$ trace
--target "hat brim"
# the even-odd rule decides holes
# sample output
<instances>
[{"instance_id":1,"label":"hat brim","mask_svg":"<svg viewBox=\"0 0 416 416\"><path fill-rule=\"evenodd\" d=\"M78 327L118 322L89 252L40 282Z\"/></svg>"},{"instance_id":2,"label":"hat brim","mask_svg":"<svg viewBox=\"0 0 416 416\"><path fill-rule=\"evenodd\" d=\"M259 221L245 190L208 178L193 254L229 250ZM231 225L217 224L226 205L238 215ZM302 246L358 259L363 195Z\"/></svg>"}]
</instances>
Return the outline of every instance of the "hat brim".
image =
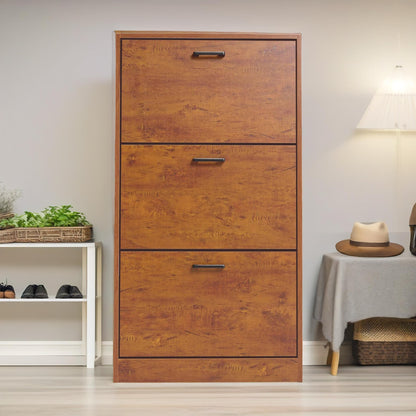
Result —
<instances>
[{"instance_id":1,"label":"hat brim","mask_svg":"<svg viewBox=\"0 0 416 416\"><path fill-rule=\"evenodd\" d=\"M400 254L404 251L404 247L399 244L393 243L389 243L389 245L384 247L363 247L352 245L350 244L350 240L342 240L336 244L336 248L340 253L352 256L365 257L387 257L396 256Z\"/></svg>"}]
</instances>

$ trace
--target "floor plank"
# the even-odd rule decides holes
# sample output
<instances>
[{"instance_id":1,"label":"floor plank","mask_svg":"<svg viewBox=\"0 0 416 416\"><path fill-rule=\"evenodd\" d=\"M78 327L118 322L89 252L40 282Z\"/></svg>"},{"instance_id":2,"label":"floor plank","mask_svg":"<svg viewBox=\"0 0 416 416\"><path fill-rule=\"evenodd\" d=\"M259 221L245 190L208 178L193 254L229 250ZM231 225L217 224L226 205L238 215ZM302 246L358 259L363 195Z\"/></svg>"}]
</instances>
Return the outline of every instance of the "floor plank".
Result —
<instances>
[{"instance_id":1,"label":"floor plank","mask_svg":"<svg viewBox=\"0 0 416 416\"><path fill-rule=\"evenodd\" d=\"M385 366L375 367L341 366L337 377L330 376L328 366L304 367L304 383L142 383L125 383L113 384L112 379L112 368L103 366L92 370L81 367L0 367L0 416L41 415L67 416L78 415L122 416L139 415L165 416L232 415L246 416L261 415L393 415L416 415L416 366Z\"/></svg>"}]
</instances>

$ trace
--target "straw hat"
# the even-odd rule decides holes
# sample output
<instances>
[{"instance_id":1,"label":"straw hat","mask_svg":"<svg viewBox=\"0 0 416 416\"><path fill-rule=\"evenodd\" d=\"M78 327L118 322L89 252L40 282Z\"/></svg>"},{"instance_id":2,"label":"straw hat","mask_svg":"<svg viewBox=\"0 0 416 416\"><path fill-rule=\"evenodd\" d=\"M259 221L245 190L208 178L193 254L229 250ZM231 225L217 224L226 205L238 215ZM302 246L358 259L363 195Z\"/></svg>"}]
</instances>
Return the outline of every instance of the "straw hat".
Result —
<instances>
[{"instance_id":1,"label":"straw hat","mask_svg":"<svg viewBox=\"0 0 416 416\"><path fill-rule=\"evenodd\" d=\"M401 254L404 250L403 246L389 241L389 236L387 227L384 222L366 223L355 222L353 226L350 239L341 241L336 244L336 249L341 253L353 256L366 257L386 257L395 256Z\"/></svg>"}]
</instances>

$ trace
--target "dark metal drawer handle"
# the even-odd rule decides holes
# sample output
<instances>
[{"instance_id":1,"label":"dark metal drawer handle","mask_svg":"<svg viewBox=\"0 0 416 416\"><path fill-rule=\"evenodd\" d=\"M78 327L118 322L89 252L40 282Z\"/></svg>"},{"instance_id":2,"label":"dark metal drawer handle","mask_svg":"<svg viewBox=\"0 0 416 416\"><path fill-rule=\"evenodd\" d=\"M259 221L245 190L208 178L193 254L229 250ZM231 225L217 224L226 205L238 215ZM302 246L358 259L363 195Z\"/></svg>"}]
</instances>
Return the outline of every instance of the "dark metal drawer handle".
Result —
<instances>
[{"instance_id":1,"label":"dark metal drawer handle","mask_svg":"<svg viewBox=\"0 0 416 416\"><path fill-rule=\"evenodd\" d=\"M193 57L206 56L210 56L225 57L225 51L194 51L192 55Z\"/></svg>"},{"instance_id":2,"label":"dark metal drawer handle","mask_svg":"<svg viewBox=\"0 0 416 416\"><path fill-rule=\"evenodd\" d=\"M198 268L219 269L224 269L225 267L225 265L223 264L194 264L193 263L192 268Z\"/></svg>"},{"instance_id":3,"label":"dark metal drawer handle","mask_svg":"<svg viewBox=\"0 0 416 416\"><path fill-rule=\"evenodd\" d=\"M225 158L193 158L192 161L195 162L218 162L222 163L225 162Z\"/></svg>"}]
</instances>

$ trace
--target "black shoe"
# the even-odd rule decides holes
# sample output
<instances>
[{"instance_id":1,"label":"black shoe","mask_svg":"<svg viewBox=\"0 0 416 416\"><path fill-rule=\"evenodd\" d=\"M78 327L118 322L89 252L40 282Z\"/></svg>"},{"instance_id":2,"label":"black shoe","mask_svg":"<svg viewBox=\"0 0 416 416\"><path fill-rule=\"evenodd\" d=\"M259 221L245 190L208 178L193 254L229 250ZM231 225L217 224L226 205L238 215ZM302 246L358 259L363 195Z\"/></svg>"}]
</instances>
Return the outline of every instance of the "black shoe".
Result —
<instances>
[{"instance_id":1,"label":"black shoe","mask_svg":"<svg viewBox=\"0 0 416 416\"><path fill-rule=\"evenodd\" d=\"M74 286L70 286L70 288L69 293L71 298L83 298L83 296L78 287Z\"/></svg>"},{"instance_id":2,"label":"black shoe","mask_svg":"<svg viewBox=\"0 0 416 416\"><path fill-rule=\"evenodd\" d=\"M62 285L58 290L57 295L56 293L56 298L70 298L70 290L71 286L66 284L67 285Z\"/></svg>"},{"instance_id":3,"label":"black shoe","mask_svg":"<svg viewBox=\"0 0 416 416\"><path fill-rule=\"evenodd\" d=\"M42 285L37 285L34 296L36 298L48 298L48 295L46 290L44 286Z\"/></svg>"},{"instance_id":4,"label":"black shoe","mask_svg":"<svg viewBox=\"0 0 416 416\"><path fill-rule=\"evenodd\" d=\"M12 285L6 285L4 288L4 298L10 299L14 299L15 297L15 293L14 289Z\"/></svg>"},{"instance_id":5,"label":"black shoe","mask_svg":"<svg viewBox=\"0 0 416 416\"><path fill-rule=\"evenodd\" d=\"M34 298L35 293L37 286L38 285L31 284L33 285L28 285L24 291L21 296L21 298Z\"/></svg>"}]
</instances>

